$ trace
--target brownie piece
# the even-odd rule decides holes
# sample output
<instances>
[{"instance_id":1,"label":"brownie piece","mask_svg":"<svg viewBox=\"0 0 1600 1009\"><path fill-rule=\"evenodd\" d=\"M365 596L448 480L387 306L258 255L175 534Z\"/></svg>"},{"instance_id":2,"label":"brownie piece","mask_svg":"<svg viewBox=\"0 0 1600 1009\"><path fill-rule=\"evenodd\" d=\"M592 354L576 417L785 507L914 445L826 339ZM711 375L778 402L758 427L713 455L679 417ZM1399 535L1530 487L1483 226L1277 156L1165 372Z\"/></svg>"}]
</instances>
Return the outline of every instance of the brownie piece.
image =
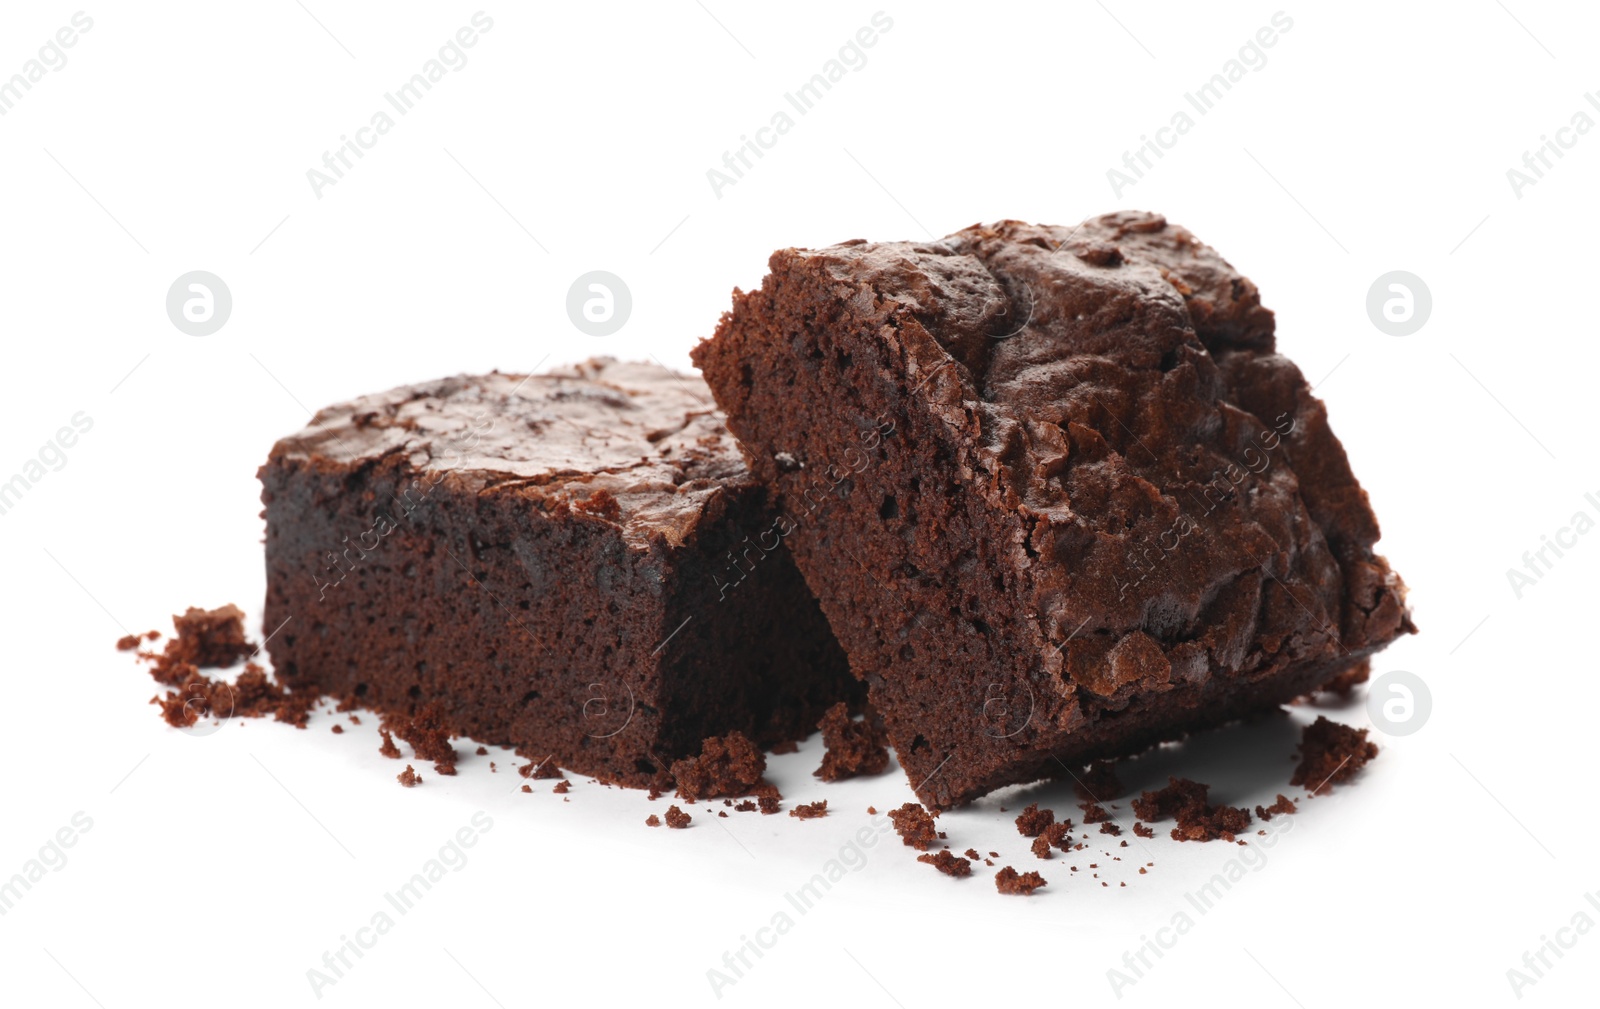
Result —
<instances>
[{"instance_id":1,"label":"brownie piece","mask_svg":"<svg viewBox=\"0 0 1600 1009\"><path fill-rule=\"evenodd\" d=\"M1151 213L1121 212L1066 229L1006 221L927 242L850 242L819 250L779 250L760 289L734 293L733 308L694 353L752 467L795 528L785 539L881 716L919 798L931 808L957 805L1005 784L1061 775L1094 759L1119 756L1301 696L1413 628L1400 580L1373 550L1379 527L1323 410L1295 365L1274 351L1274 319L1253 284L1188 232Z\"/></svg>"},{"instance_id":2,"label":"brownie piece","mask_svg":"<svg viewBox=\"0 0 1600 1009\"><path fill-rule=\"evenodd\" d=\"M320 411L304 431L278 442L260 473L265 501L268 651L281 680L410 717L425 714L432 730L515 747L525 756L626 785L664 784L670 761L697 753L703 739L739 731L759 745L805 737L832 703L862 692L785 548L766 491L747 471L702 381L655 365L597 360L549 374L461 376L373 395Z\"/></svg>"}]
</instances>

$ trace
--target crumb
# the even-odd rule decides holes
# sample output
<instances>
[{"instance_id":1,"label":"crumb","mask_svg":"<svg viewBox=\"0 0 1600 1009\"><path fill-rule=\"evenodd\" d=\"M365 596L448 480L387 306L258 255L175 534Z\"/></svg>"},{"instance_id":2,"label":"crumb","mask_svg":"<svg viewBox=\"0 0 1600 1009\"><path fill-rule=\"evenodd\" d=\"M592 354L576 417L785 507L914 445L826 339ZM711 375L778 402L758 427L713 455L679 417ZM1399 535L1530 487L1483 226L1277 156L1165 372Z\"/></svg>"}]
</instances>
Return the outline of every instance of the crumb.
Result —
<instances>
[{"instance_id":1,"label":"crumb","mask_svg":"<svg viewBox=\"0 0 1600 1009\"><path fill-rule=\"evenodd\" d=\"M175 637L168 642L168 653L176 647L185 653L182 659L200 668L227 667L238 659L252 657L257 649L247 639L243 626L244 612L235 605L227 604L212 611L190 606L182 616L173 616Z\"/></svg>"},{"instance_id":2,"label":"crumb","mask_svg":"<svg viewBox=\"0 0 1600 1009\"><path fill-rule=\"evenodd\" d=\"M381 755L393 759L399 759L401 756L401 752L395 744L391 734L388 730L380 729L382 742L379 751Z\"/></svg>"},{"instance_id":3,"label":"crumb","mask_svg":"<svg viewBox=\"0 0 1600 1009\"><path fill-rule=\"evenodd\" d=\"M521 791L524 793L531 794L533 790L530 785L526 784L521 786Z\"/></svg>"},{"instance_id":4,"label":"crumb","mask_svg":"<svg viewBox=\"0 0 1600 1009\"><path fill-rule=\"evenodd\" d=\"M1012 866L1005 866L997 873L995 879L997 890L1003 894L1031 895L1037 889L1047 885L1046 881L1039 873L1032 871L1019 874Z\"/></svg>"},{"instance_id":5,"label":"crumb","mask_svg":"<svg viewBox=\"0 0 1600 1009\"><path fill-rule=\"evenodd\" d=\"M981 857L975 849L969 848L964 853L966 858L974 862L980 860Z\"/></svg>"},{"instance_id":6,"label":"crumb","mask_svg":"<svg viewBox=\"0 0 1600 1009\"><path fill-rule=\"evenodd\" d=\"M1291 785L1308 786L1312 795L1327 794L1333 784L1345 783L1378 754L1378 746L1367 739L1368 732L1319 716L1317 720L1303 729L1299 750L1301 757L1299 764L1290 781Z\"/></svg>"},{"instance_id":7,"label":"crumb","mask_svg":"<svg viewBox=\"0 0 1600 1009\"><path fill-rule=\"evenodd\" d=\"M674 829L682 829L688 827L692 820L691 816L675 805L670 805L665 814L665 822L668 827Z\"/></svg>"},{"instance_id":8,"label":"crumb","mask_svg":"<svg viewBox=\"0 0 1600 1009\"><path fill-rule=\"evenodd\" d=\"M754 801L749 800L743 800L734 806L735 811L746 812L756 811L758 807Z\"/></svg>"},{"instance_id":9,"label":"crumb","mask_svg":"<svg viewBox=\"0 0 1600 1009\"><path fill-rule=\"evenodd\" d=\"M784 755L798 752L799 746L798 742L794 740L784 740L770 747L769 752L774 755Z\"/></svg>"},{"instance_id":10,"label":"crumb","mask_svg":"<svg viewBox=\"0 0 1600 1009\"><path fill-rule=\"evenodd\" d=\"M141 644L144 639L140 634L128 634L118 639L116 646L117 650L122 651L131 651L137 648Z\"/></svg>"},{"instance_id":11,"label":"crumb","mask_svg":"<svg viewBox=\"0 0 1600 1009\"><path fill-rule=\"evenodd\" d=\"M1155 834L1154 830L1141 822L1136 821L1133 826L1133 832L1138 836L1142 838L1153 838Z\"/></svg>"},{"instance_id":12,"label":"crumb","mask_svg":"<svg viewBox=\"0 0 1600 1009\"><path fill-rule=\"evenodd\" d=\"M762 780L766 765L764 754L741 733L736 730L722 737L709 737L703 741L699 757L682 759L671 763L670 773L677 783L677 796L689 800L751 794Z\"/></svg>"},{"instance_id":13,"label":"crumb","mask_svg":"<svg viewBox=\"0 0 1600 1009\"><path fill-rule=\"evenodd\" d=\"M877 815L877 811L878 812L874 806L869 805L867 808L867 813L870 815Z\"/></svg>"},{"instance_id":14,"label":"crumb","mask_svg":"<svg viewBox=\"0 0 1600 1009\"><path fill-rule=\"evenodd\" d=\"M660 818L654 814L650 814L645 821L646 825L650 827L658 827L662 824Z\"/></svg>"},{"instance_id":15,"label":"crumb","mask_svg":"<svg viewBox=\"0 0 1600 1009\"><path fill-rule=\"evenodd\" d=\"M1115 772L1115 762L1104 760L1098 760L1093 763L1080 775L1075 778L1074 785L1075 791L1080 800L1098 803L1114 798L1122 793L1123 787Z\"/></svg>"},{"instance_id":16,"label":"crumb","mask_svg":"<svg viewBox=\"0 0 1600 1009\"><path fill-rule=\"evenodd\" d=\"M518 772L522 777L540 780L558 780L564 778L564 774L556 764L547 757L546 760L537 763L531 762L527 765L518 767Z\"/></svg>"},{"instance_id":17,"label":"crumb","mask_svg":"<svg viewBox=\"0 0 1600 1009\"><path fill-rule=\"evenodd\" d=\"M904 844L925 852L937 838L937 832L934 827L934 818L920 804L909 802L888 813L896 831L902 838Z\"/></svg>"},{"instance_id":18,"label":"crumb","mask_svg":"<svg viewBox=\"0 0 1600 1009\"><path fill-rule=\"evenodd\" d=\"M727 818L728 815L726 811L720 810L718 812L718 816L722 818Z\"/></svg>"},{"instance_id":19,"label":"crumb","mask_svg":"<svg viewBox=\"0 0 1600 1009\"><path fill-rule=\"evenodd\" d=\"M1053 811L1049 809L1040 809L1036 802L1025 808L1015 819L1015 824L1020 834L1029 837L1038 837L1045 828L1053 823L1055 819Z\"/></svg>"},{"instance_id":20,"label":"crumb","mask_svg":"<svg viewBox=\"0 0 1600 1009\"><path fill-rule=\"evenodd\" d=\"M566 780L561 780L554 786L552 790L554 794L559 794L566 795L570 790L570 782Z\"/></svg>"},{"instance_id":21,"label":"crumb","mask_svg":"<svg viewBox=\"0 0 1600 1009\"><path fill-rule=\"evenodd\" d=\"M1071 823L1064 821L1046 826L1035 839L1031 847L1032 852L1040 859L1050 859L1052 847L1066 851L1070 842Z\"/></svg>"},{"instance_id":22,"label":"crumb","mask_svg":"<svg viewBox=\"0 0 1600 1009\"><path fill-rule=\"evenodd\" d=\"M870 714L861 720L851 719L847 704L840 702L828 709L818 726L822 734L825 750L822 762L813 775L830 782L861 775L875 775L883 772L888 767L887 732Z\"/></svg>"},{"instance_id":23,"label":"crumb","mask_svg":"<svg viewBox=\"0 0 1600 1009\"><path fill-rule=\"evenodd\" d=\"M1207 841L1222 839L1231 842L1250 825L1251 819L1249 811L1243 807L1213 806L1208 802L1209 786L1187 779L1169 778L1169 785L1162 789L1144 792L1133 804L1135 813L1145 820L1175 819L1178 825L1169 833L1174 840Z\"/></svg>"},{"instance_id":24,"label":"crumb","mask_svg":"<svg viewBox=\"0 0 1600 1009\"><path fill-rule=\"evenodd\" d=\"M1108 820L1100 824L1100 833L1115 836L1120 836L1121 830L1119 826L1115 823Z\"/></svg>"},{"instance_id":25,"label":"crumb","mask_svg":"<svg viewBox=\"0 0 1600 1009\"><path fill-rule=\"evenodd\" d=\"M954 855L946 849L934 854L924 854L917 857L917 861L934 865L942 873L955 877L965 877L971 874L971 863L965 858Z\"/></svg>"},{"instance_id":26,"label":"crumb","mask_svg":"<svg viewBox=\"0 0 1600 1009\"><path fill-rule=\"evenodd\" d=\"M825 816L827 811L827 800L822 800L811 803L798 805L790 810L789 815L796 818L805 819L819 818Z\"/></svg>"},{"instance_id":27,"label":"crumb","mask_svg":"<svg viewBox=\"0 0 1600 1009\"><path fill-rule=\"evenodd\" d=\"M1280 793L1276 796L1276 800L1272 806L1265 807L1258 805L1255 809L1256 816L1263 821L1270 821L1274 815L1295 813L1297 809L1296 804Z\"/></svg>"},{"instance_id":28,"label":"crumb","mask_svg":"<svg viewBox=\"0 0 1600 1009\"><path fill-rule=\"evenodd\" d=\"M1084 802L1079 804L1083 811L1083 822L1087 824L1108 822L1112 819L1110 813L1102 806L1094 802Z\"/></svg>"},{"instance_id":29,"label":"crumb","mask_svg":"<svg viewBox=\"0 0 1600 1009\"><path fill-rule=\"evenodd\" d=\"M405 787L409 788L414 787L421 783L422 779L414 770L412 766L408 764L402 772L397 776L397 780Z\"/></svg>"},{"instance_id":30,"label":"crumb","mask_svg":"<svg viewBox=\"0 0 1600 1009\"><path fill-rule=\"evenodd\" d=\"M772 815L781 811L781 795L776 787L766 783L757 793L757 802L760 812L764 815Z\"/></svg>"},{"instance_id":31,"label":"crumb","mask_svg":"<svg viewBox=\"0 0 1600 1009\"><path fill-rule=\"evenodd\" d=\"M1134 800L1132 804L1135 813L1141 820L1156 821L1174 818L1180 810L1196 805L1205 806L1209 786L1186 779L1169 777L1169 784L1162 789L1143 792L1140 798Z\"/></svg>"},{"instance_id":32,"label":"crumb","mask_svg":"<svg viewBox=\"0 0 1600 1009\"><path fill-rule=\"evenodd\" d=\"M453 775L458 756L449 741L451 735L446 724L443 708L437 701L431 701L424 705L411 717L392 712L381 717L382 726L410 745L418 758L434 762L436 773Z\"/></svg>"},{"instance_id":33,"label":"crumb","mask_svg":"<svg viewBox=\"0 0 1600 1009\"><path fill-rule=\"evenodd\" d=\"M480 745L475 749L475 754L479 756L485 756L489 753L486 747Z\"/></svg>"},{"instance_id":34,"label":"crumb","mask_svg":"<svg viewBox=\"0 0 1600 1009\"><path fill-rule=\"evenodd\" d=\"M335 734L342 734L344 731L343 725L336 723L331 726L331 732Z\"/></svg>"}]
</instances>

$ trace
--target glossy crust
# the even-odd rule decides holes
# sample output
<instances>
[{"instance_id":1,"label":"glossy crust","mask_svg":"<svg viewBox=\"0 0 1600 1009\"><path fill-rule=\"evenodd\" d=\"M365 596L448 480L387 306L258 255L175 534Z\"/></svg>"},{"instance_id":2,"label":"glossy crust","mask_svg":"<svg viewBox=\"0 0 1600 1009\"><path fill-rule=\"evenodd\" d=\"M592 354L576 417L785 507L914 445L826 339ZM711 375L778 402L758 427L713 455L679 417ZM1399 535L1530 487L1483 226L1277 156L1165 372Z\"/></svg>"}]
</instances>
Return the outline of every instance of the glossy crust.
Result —
<instances>
[{"instance_id":1,"label":"glossy crust","mask_svg":"<svg viewBox=\"0 0 1600 1009\"><path fill-rule=\"evenodd\" d=\"M737 730L764 744L805 737L829 705L857 689L815 603L782 547L764 489L747 472L702 382L653 365L600 360L550 374L461 376L369 396L320 411L304 431L278 442L261 472L267 529L267 649L283 679L338 695L353 694L380 710L410 712L437 700L452 730L485 742L514 744L524 755L625 784L662 786L670 761L697 752L703 738Z\"/></svg>"},{"instance_id":2,"label":"glossy crust","mask_svg":"<svg viewBox=\"0 0 1600 1009\"><path fill-rule=\"evenodd\" d=\"M1190 233L1148 213L1117 213L1068 229L1003 221L928 243L860 243L775 253L761 289L743 294L695 356L758 476L774 489L777 506L796 521L790 547L885 722L918 796L931 807L955 805L1006 784L1077 771L1087 759L1124 753L1303 694L1412 628L1400 580L1372 550L1378 525L1318 402L1293 363L1274 353L1273 319L1253 285Z\"/></svg>"}]
</instances>

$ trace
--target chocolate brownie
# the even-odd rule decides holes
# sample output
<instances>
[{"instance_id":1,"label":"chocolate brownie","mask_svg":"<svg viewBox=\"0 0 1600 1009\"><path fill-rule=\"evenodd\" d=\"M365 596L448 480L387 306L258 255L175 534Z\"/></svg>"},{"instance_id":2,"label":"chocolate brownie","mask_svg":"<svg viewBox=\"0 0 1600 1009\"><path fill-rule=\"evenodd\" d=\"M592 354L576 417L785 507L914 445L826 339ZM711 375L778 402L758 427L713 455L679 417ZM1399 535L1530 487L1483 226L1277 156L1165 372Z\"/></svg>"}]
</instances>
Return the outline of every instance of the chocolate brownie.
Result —
<instances>
[{"instance_id":1,"label":"chocolate brownie","mask_svg":"<svg viewBox=\"0 0 1600 1009\"><path fill-rule=\"evenodd\" d=\"M703 739L738 731L761 745L807 736L830 705L861 691L785 548L764 489L746 469L702 381L655 365L598 360L549 374L461 376L369 396L319 411L306 429L277 443L261 471L266 524L268 650L281 680L407 716L424 712L445 728L612 782L664 785L670 761L698 753Z\"/></svg>"},{"instance_id":2,"label":"chocolate brownie","mask_svg":"<svg viewBox=\"0 0 1600 1009\"><path fill-rule=\"evenodd\" d=\"M794 528L785 539L885 723L917 796L932 808L959 804L1005 784L1062 775L1094 758L1124 754L1303 695L1413 628L1400 579L1373 550L1379 526L1318 401L1296 366L1275 352L1274 318L1253 284L1187 231L1151 214L1123 211L1067 229L1006 221L927 242L852 242L817 250L779 250L760 289L734 293L733 308L694 353L750 463Z\"/></svg>"}]
</instances>

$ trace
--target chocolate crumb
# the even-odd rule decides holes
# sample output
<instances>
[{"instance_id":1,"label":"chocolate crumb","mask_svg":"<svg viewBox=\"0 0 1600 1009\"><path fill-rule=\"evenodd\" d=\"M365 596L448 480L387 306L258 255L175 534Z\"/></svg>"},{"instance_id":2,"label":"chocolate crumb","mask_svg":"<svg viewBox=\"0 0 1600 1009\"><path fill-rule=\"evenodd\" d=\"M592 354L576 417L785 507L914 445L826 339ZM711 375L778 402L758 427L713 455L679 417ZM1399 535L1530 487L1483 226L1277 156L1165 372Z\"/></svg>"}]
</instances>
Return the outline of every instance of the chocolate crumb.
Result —
<instances>
[{"instance_id":1,"label":"chocolate crumb","mask_svg":"<svg viewBox=\"0 0 1600 1009\"><path fill-rule=\"evenodd\" d=\"M521 786L521 791L524 793L531 794L533 790L530 785L526 784Z\"/></svg>"},{"instance_id":2,"label":"chocolate crumb","mask_svg":"<svg viewBox=\"0 0 1600 1009\"><path fill-rule=\"evenodd\" d=\"M966 858L974 862L980 860L981 857L975 849L969 848L964 853Z\"/></svg>"},{"instance_id":3,"label":"chocolate crumb","mask_svg":"<svg viewBox=\"0 0 1600 1009\"><path fill-rule=\"evenodd\" d=\"M331 726L331 732L335 734L342 734L344 731L343 725L336 723Z\"/></svg>"},{"instance_id":4,"label":"chocolate crumb","mask_svg":"<svg viewBox=\"0 0 1600 1009\"><path fill-rule=\"evenodd\" d=\"M830 782L857 776L882 773L888 767L887 731L869 715L860 720L852 719L846 703L840 702L828 709L819 724L825 748L822 763L813 775Z\"/></svg>"},{"instance_id":5,"label":"chocolate crumb","mask_svg":"<svg viewBox=\"0 0 1600 1009\"><path fill-rule=\"evenodd\" d=\"M1079 807L1083 810L1083 822L1086 824L1107 822L1111 820L1111 814L1102 806L1094 802L1082 802Z\"/></svg>"},{"instance_id":6,"label":"chocolate crumb","mask_svg":"<svg viewBox=\"0 0 1600 1009\"><path fill-rule=\"evenodd\" d=\"M553 794L560 794L564 795L568 793L571 785L570 781L562 779L552 788Z\"/></svg>"},{"instance_id":7,"label":"chocolate crumb","mask_svg":"<svg viewBox=\"0 0 1600 1009\"><path fill-rule=\"evenodd\" d=\"M805 819L819 818L825 816L827 811L827 800L822 800L810 803L798 805L789 811L789 815L796 818Z\"/></svg>"},{"instance_id":8,"label":"chocolate crumb","mask_svg":"<svg viewBox=\"0 0 1600 1009\"><path fill-rule=\"evenodd\" d=\"M1327 794L1333 784L1345 783L1378 754L1378 746L1367 739L1368 732L1319 716L1317 720L1303 729L1299 750L1302 759L1290 780L1291 785L1308 786L1312 795Z\"/></svg>"},{"instance_id":9,"label":"chocolate crumb","mask_svg":"<svg viewBox=\"0 0 1600 1009\"><path fill-rule=\"evenodd\" d=\"M668 827L674 829L682 829L688 827L692 820L691 816L675 805L670 805L665 814L665 822Z\"/></svg>"},{"instance_id":10,"label":"chocolate crumb","mask_svg":"<svg viewBox=\"0 0 1600 1009\"><path fill-rule=\"evenodd\" d=\"M485 756L489 753L486 747L480 745L475 749L475 754L479 756Z\"/></svg>"},{"instance_id":11,"label":"chocolate crumb","mask_svg":"<svg viewBox=\"0 0 1600 1009\"><path fill-rule=\"evenodd\" d=\"M1266 807L1259 805L1255 808L1256 816L1263 821L1270 821L1274 815L1291 814L1297 811L1295 803L1279 792L1273 805Z\"/></svg>"},{"instance_id":12,"label":"chocolate crumb","mask_svg":"<svg viewBox=\"0 0 1600 1009\"><path fill-rule=\"evenodd\" d=\"M645 822L648 827L658 827L662 824L660 819L656 814L652 814L647 817Z\"/></svg>"},{"instance_id":13,"label":"chocolate crumb","mask_svg":"<svg viewBox=\"0 0 1600 1009\"><path fill-rule=\"evenodd\" d=\"M1020 834L1029 837L1036 837L1055 820L1054 812L1049 809L1040 809L1036 802L1025 808L1015 819L1015 824Z\"/></svg>"},{"instance_id":14,"label":"chocolate crumb","mask_svg":"<svg viewBox=\"0 0 1600 1009\"><path fill-rule=\"evenodd\" d=\"M1119 826L1115 823L1108 820L1100 824L1100 833L1115 836L1120 836L1121 830Z\"/></svg>"},{"instance_id":15,"label":"chocolate crumb","mask_svg":"<svg viewBox=\"0 0 1600 1009\"><path fill-rule=\"evenodd\" d=\"M1155 834L1154 830L1141 822L1136 821L1133 826L1133 832L1138 836L1142 838L1153 838Z\"/></svg>"},{"instance_id":16,"label":"chocolate crumb","mask_svg":"<svg viewBox=\"0 0 1600 1009\"><path fill-rule=\"evenodd\" d=\"M909 802L888 813L896 831L902 838L904 844L925 852L937 838L937 832L934 826L934 818L920 804Z\"/></svg>"},{"instance_id":17,"label":"chocolate crumb","mask_svg":"<svg viewBox=\"0 0 1600 1009\"><path fill-rule=\"evenodd\" d=\"M1001 894L1030 895L1036 890L1047 885L1047 881L1038 873L1034 871L1019 874L1012 866L1005 866L996 874L995 881L997 889Z\"/></svg>"},{"instance_id":18,"label":"chocolate crumb","mask_svg":"<svg viewBox=\"0 0 1600 1009\"><path fill-rule=\"evenodd\" d=\"M412 766L408 764L402 772L396 778L402 786L409 788L414 787L421 783L422 779L414 770Z\"/></svg>"},{"instance_id":19,"label":"chocolate crumb","mask_svg":"<svg viewBox=\"0 0 1600 1009\"><path fill-rule=\"evenodd\" d=\"M703 742L699 757L681 759L672 763L670 773L677 782L677 796L692 801L700 799L750 794L761 781L766 768L765 754L740 732L736 730L722 737L708 737Z\"/></svg>"},{"instance_id":20,"label":"chocolate crumb","mask_svg":"<svg viewBox=\"0 0 1600 1009\"><path fill-rule=\"evenodd\" d=\"M965 877L971 874L971 863L965 858L953 854L946 849L933 854L924 854L917 857L917 861L934 865L940 872L953 877Z\"/></svg>"}]
</instances>

